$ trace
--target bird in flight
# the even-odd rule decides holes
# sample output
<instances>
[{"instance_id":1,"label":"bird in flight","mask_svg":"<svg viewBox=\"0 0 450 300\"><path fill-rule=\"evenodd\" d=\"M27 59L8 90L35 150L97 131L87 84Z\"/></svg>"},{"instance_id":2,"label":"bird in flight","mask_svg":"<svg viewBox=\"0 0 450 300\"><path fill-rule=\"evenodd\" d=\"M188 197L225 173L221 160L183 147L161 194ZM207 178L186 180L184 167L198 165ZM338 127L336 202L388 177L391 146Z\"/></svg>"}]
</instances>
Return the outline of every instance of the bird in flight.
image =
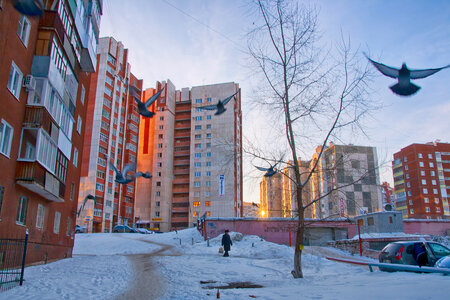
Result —
<instances>
[{"instance_id":1,"label":"bird in flight","mask_svg":"<svg viewBox=\"0 0 450 300\"><path fill-rule=\"evenodd\" d=\"M14 0L13 3L14 8L22 14L24 15L31 16L39 16L43 14L44 12L44 5L42 0Z\"/></svg>"},{"instance_id":2,"label":"bird in flight","mask_svg":"<svg viewBox=\"0 0 450 300\"><path fill-rule=\"evenodd\" d=\"M87 201L87 200L91 199L94 200L94 209L96 204L95 197L93 195L89 194L88 194L85 198L77 213L77 216L79 216Z\"/></svg>"},{"instance_id":3,"label":"bird in flight","mask_svg":"<svg viewBox=\"0 0 450 300\"><path fill-rule=\"evenodd\" d=\"M411 83L411 79L422 79L434 74L439 71L446 68L450 67L450 65L445 66L440 68L429 69L413 70L409 69L404 62L400 69L393 68L380 63L376 62L371 59L365 54L368 60L384 75L398 80L397 84L390 86L390 89L396 94L402 96L410 96L416 93L421 87Z\"/></svg>"},{"instance_id":4,"label":"bird in flight","mask_svg":"<svg viewBox=\"0 0 450 300\"><path fill-rule=\"evenodd\" d=\"M151 104L155 102L158 98L164 89L163 87L162 89L148 99L145 103L140 100L140 96L138 98L136 92L132 89L131 89L133 97L137 103L138 109L139 114L145 117L152 117L156 114L148 110Z\"/></svg>"},{"instance_id":5,"label":"bird in flight","mask_svg":"<svg viewBox=\"0 0 450 300\"><path fill-rule=\"evenodd\" d=\"M148 179L152 178L152 176L148 171L144 173L140 171L139 171L135 173L135 177L142 177Z\"/></svg>"},{"instance_id":6,"label":"bird in flight","mask_svg":"<svg viewBox=\"0 0 450 300\"><path fill-rule=\"evenodd\" d=\"M109 161L109 164L116 174L115 179L116 182L122 184L126 184L132 181L136 178L136 172L131 175L127 173L132 172L135 170L136 165L132 163L130 163L126 164L121 173L116 167L115 167L111 161Z\"/></svg>"},{"instance_id":7,"label":"bird in flight","mask_svg":"<svg viewBox=\"0 0 450 300\"><path fill-rule=\"evenodd\" d=\"M263 171L265 171L264 177L271 177L278 172L277 171L275 168L281 161L280 159L278 162L273 165L272 165L268 168L266 168L255 166L258 170Z\"/></svg>"},{"instance_id":8,"label":"bird in flight","mask_svg":"<svg viewBox=\"0 0 450 300\"><path fill-rule=\"evenodd\" d=\"M225 105L240 91L237 91L237 92L230 96L224 99L223 101L220 100L219 99L217 104L202 106L197 107L197 108L209 110L216 110L215 116L216 115L220 115L226 111Z\"/></svg>"}]
</instances>

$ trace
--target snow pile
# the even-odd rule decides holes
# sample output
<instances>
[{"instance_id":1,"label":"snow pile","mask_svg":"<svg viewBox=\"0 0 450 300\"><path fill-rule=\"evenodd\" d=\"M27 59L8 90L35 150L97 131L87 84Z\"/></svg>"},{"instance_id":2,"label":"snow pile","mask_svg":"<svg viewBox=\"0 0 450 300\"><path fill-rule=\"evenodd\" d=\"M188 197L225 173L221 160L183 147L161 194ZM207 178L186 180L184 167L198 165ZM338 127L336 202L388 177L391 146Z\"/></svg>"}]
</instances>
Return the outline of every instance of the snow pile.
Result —
<instances>
[{"instance_id":1,"label":"snow pile","mask_svg":"<svg viewBox=\"0 0 450 300\"><path fill-rule=\"evenodd\" d=\"M424 238L424 235L411 234L407 234L402 232L394 232L392 233L364 233L360 235L362 240L363 239L380 238L402 238L406 237L411 238L417 238L417 240L420 240ZM351 239L353 240L357 240L359 239L359 235L357 234Z\"/></svg>"}]
</instances>

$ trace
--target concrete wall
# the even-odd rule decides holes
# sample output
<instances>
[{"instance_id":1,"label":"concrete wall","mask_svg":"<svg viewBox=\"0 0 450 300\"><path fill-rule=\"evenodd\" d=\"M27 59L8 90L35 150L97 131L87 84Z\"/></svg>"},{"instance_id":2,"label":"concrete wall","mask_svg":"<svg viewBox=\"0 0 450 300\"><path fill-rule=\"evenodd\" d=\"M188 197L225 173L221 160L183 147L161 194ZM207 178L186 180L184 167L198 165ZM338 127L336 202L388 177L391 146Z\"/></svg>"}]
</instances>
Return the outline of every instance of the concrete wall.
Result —
<instances>
[{"instance_id":1,"label":"concrete wall","mask_svg":"<svg viewBox=\"0 0 450 300\"><path fill-rule=\"evenodd\" d=\"M415 234L417 233L422 234L437 235L444 236L448 235L448 231L450 230L450 220L422 220L418 219L412 220L404 219L404 232L410 234Z\"/></svg>"},{"instance_id":2,"label":"concrete wall","mask_svg":"<svg viewBox=\"0 0 450 300\"><path fill-rule=\"evenodd\" d=\"M361 234L366 233L385 233L400 232L404 232L404 228L402 214L399 212L377 212L375 213L371 213L355 217L355 222L356 230L357 232L357 225L359 220L362 220L360 226ZM372 223L369 224L369 219L372 219Z\"/></svg>"}]
</instances>

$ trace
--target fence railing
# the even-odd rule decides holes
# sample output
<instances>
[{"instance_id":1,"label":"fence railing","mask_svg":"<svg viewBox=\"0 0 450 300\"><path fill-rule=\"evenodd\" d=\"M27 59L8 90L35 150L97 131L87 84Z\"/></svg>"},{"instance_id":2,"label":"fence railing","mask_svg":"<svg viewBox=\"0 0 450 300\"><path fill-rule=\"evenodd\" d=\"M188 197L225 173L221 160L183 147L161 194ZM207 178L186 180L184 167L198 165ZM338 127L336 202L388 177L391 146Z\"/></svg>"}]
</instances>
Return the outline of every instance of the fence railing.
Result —
<instances>
[{"instance_id":1,"label":"fence railing","mask_svg":"<svg viewBox=\"0 0 450 300\"><path fill-rule=\"evenodd\" d=\"M24 269L25 265L26 251L28 240L28 230L24 239L18 239L0 238L0 291L5 291L19 285L23 285Z\"/></svg>"}]
</instances>

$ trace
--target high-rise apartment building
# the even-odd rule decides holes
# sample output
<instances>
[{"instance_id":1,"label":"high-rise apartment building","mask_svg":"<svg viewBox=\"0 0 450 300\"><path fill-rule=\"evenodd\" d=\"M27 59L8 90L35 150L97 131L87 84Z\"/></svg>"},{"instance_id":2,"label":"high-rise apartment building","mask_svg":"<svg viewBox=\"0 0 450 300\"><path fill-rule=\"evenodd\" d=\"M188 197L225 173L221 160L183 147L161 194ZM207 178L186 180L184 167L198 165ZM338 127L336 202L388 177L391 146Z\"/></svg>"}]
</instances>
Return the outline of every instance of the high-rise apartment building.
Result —
<instances>
[{"instance_id":1,"label":"high-rise apartment building","mask_svg":"<svg viewBox=\"0 0 450 300\"><path fill-rule=\"evenodd\" d=\"M396 210L402 211L404 218L437 219L450 218L450 214L448 200L448 195L450 187L450 144L446 143L435 142L424 144L412 144L402 149L398 152L394 154L394 159L392 163L396 201Z\"/></svg>"},{"instance_id":2,"label":"high-rise apartment building","mask_svg":"<svg viewBox=\"0 0 450 300\"><path fill-rule=\"evenodd\" d=\"M12 1L0 1L0 105L0 167L2 171L0 175L0 235L4 238L23 238L28 229L30 246L27 251L27 263L70 257L72 253L79 181L80 177L80 162L85 127L86 105L86 94L89 89L89 81L88 72L94 72L96 67L96 51L102 7L102 0L84 1L55 1L45 1L45 11L42 17L29 17L22 15L13 8Z\"/></svg>"},{"instance_id":3,"label":"high-rise apartment building","mask_svg":"<svg viewBox=\"0 0 450 300\"><path fill-rule=\"evenodd\" d=\"M283 210L282 202L283 190L283 177L284 177L281 173L277 173L270 177L264 177L260 183L260 208L262 217L284 217Z\"/></svg>"},{"instance_id":4,"label":"high-rise apartment building","mask_svg":"<svg viewBox=\"0 0 450 300\"><path fill-rule=\"evenodd\" d=\"M125 184L116 183L114 169L110 167L110 162L120 171L129 163L137 164L137 154L140 118L133 95L141 97L142 81L137 79L130 71L131 67L128 61L128 51L121 42L117 42L113 37L104 37L99 40L97 51L97 72L91 76L91 87L87 96L88 110L81 168L81 179L78 197L78 207L81 208L87 195L95 196L95 201L88 201L80 213L76 223L87 227L89 232L111 232L113 226L119 224L134 225L135 181Z\"/></svg>"},{"instance_id":5,"label":"high-rise apartment building","mask_svg":"<svg viewBox=\"0 0 450 300\"><path fill-rule=\"evenodd\" d=\"M373 212L381 210L381 191L379 188L379 174L377 166L377 161L376 148L371 147L348 145L336 145L331 142L329 146L324 150L317 167L311 179L311 199L305 202L307 203L320 198L318 202L312 205L314 208L314 218L320 219L331 217L353 217L362 213ZM311 166L317 161L321 148L318 146L311 162Z\"/></svg>"},{"instance_id":6,"label":"high-rise apartment building","mask_svg":"<svg viewBox=\"0 0 450 300\"><path fill-rule=\"evenodd\" d=\"M169 81L156 84L156 88L144 91L144 100L163 88L160 98L149 108L157 114L151 118L141 118L139 153L139 168L150 171L153 177L150 181L140 177L137 182L138 192L136 199L136 217L141 225L165 231L192 226L200 216L227 217L242 217L242 147L241 134L242 130L241 101L240 93L226 105L226 111L219 115L214 115L214 111L205 110L198 107L215 103L239 91L239 86L235 83L214 84L176 90L174 84Z\"/></svg>"}]
</instances>

